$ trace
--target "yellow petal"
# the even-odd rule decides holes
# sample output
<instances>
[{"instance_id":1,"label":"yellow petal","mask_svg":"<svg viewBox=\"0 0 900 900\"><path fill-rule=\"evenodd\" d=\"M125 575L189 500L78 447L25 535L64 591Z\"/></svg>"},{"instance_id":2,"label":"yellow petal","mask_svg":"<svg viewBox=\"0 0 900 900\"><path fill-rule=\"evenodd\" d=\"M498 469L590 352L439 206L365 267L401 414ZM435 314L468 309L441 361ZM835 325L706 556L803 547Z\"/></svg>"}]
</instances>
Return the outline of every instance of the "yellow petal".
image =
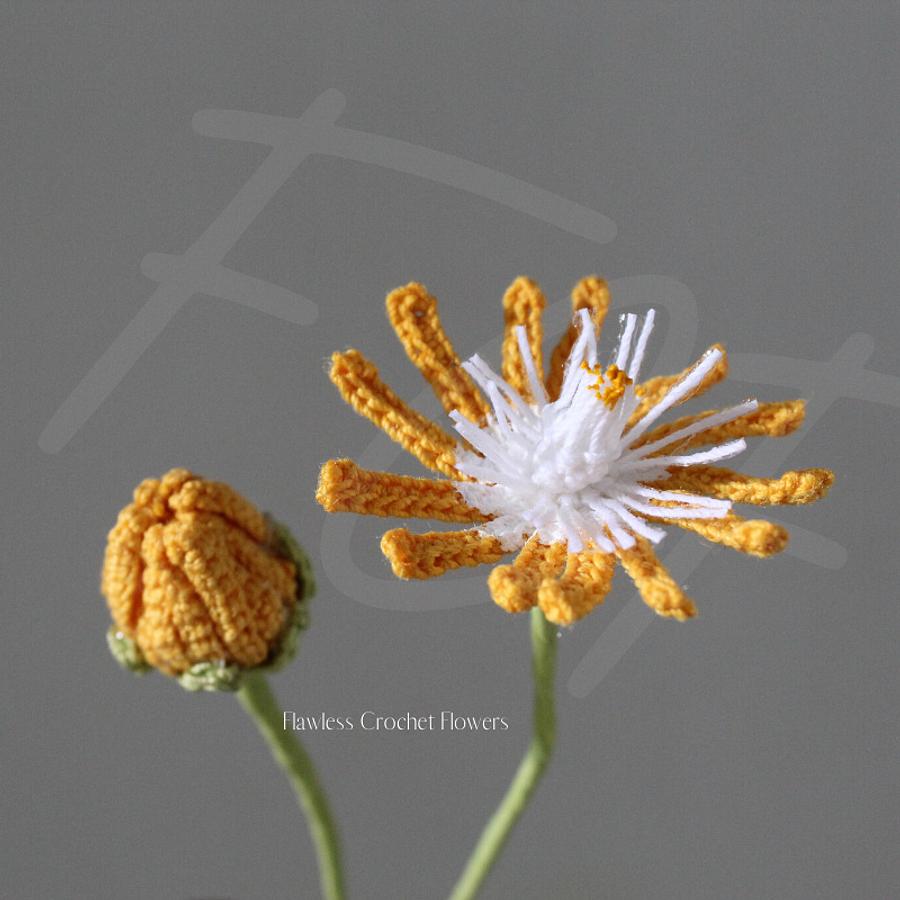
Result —
<instances>
[{"instance_id":1,"label":"yellow petal","mask_svg":"<svg viewBox=\"0 0 900 900\"><path fill-rule=\"evenodd\" d=\"M190 666L190 660L181 641L175 624L173 611L179 587L172 577L173 565L167 555L163 539L165 526L157 522L145 532L143 540L143 586L142 613L136 625L135 636L144 656L150 664L169 674L177 674Z\"/></svg>"},{"instance_id":2,"label":"yellow petal","mask_svg":"<svg viewBox=\"0 0 900 900\"><path fill-rule=\"evenodd\" d=\"M357 412L366 417L384 431L389 437L415 456L427 467L455 478L461 477L453 465L455 454L455 441L435 424L403 402L379 377L376 367L357 351L352 349L341 353L333 353L330 377L344 398Z\"/></svg>"},{"instance_id":3,"label":"yellow petal","mask_svg":"<svg viewBox=\"0 0 900 900\"><path fill-rule=\"evenodd\" d=\"M627 550L617 548L616 553L623 567L632 579L646 604L660 615L683 621L696 615L696 608L692 601L686 596L657 557L649 542L642 538L637 538L635 546Z\"/></svg>"},{"instance_id":4,"label":"yellow petal","mask_svg":"<svg viewBox=\"0 0 900 900\"><path fill-rule=\"evenodd\" d=\"M472 530L415 534L399 527L385 533L381 541L382 552L390 562L395 575L403 579L425 579L438 576L453 569L498 561L505 554L496 538L482 535Z\"/></svg>"},{"instance_id":5,"label":"yellow petal","mask_svg":"<svg viewBox=\"0 0 900 900\"><path fill-rule=\"evenodd\" d=\"M611 586L615 564L615 556L594 549L590 549L568 555L566 567L561 577L557 579L545 578L539 589L538 599L540 607L548 621L561 625L570 625L582 618L603 602Z\"/></svg>"},{"instance_id":6,"label":"yellow petal","mask_svg":"<svg viewBox=\"0 0 900 900\"><path fill-rule=\"evenodd\" d=\"M765 478L748 476L729 469L703 465L671 469L671 476L652 484L653 488L685 491L730 500L734 502L762 505L771 504L804 504L819 500L827 493L834 480L834 473L823 468L789 471L778 478Z\"/></svg>"},{"instance_id":7,"label":"yellow petal","mask_svg":"<svg viewBox=\"0 0 900 900\"><path fill-rule=\"evenodd\" d=\"M164 526L163 538L170 563L180 568L204 603L215 626L217 634L237 664L247 667L259 665L266 659L272 641L282 629L287 617L287 603L295 590L290 564L268 555L246 535L230 526L215 514L190 513ZM263 565L262 572L253 569Z\"/></svg>"},{"instance_id":8,"label":"yellow petal","mask_svg":"<svg viewBox=\"0 0 900 900\"><path fill-rule=\"evenodd\" d=\"M436 300L422 284L411 283L391 292L386 299L388 316L409 358L429 383L446 412L457 410L474 422L482 422L488 409L487 404L469 375L461 368L460 361L439 320Z\"/></svg>"},{"instance_id":9,"label":"yellow petal","mask_svg":"<svg viewBox=\"0 0 900 900\"><path fill-rule=\"evenodd\" d=\"M505 380L525 399L533 399L530 384L522 358L516 335L516 327L524 325L539 381L543 381L542 344L542 317L546 302L540 287L530 279L520 276L508 288L503 298L504 324L504 334L502 348L502 373Z\"/></svg>"},{"instance_id":10,"label":"yellow petal","mask_svg":"<svg viewBox=\"0 0 900 900\"><path fill-rule=\"evenodd\" d=\"M317 501L329 512L349 512L386 517L433 519L461 523L473 523L486 521L488 517L466 503L451 481L419 478L363 469L348 459L326 461L321 470L316 495Z\"/></svg>"},{"instance_id":11,"label":"yellow petal","mask_svg":"<svg viewBox=\"0 0 900 900\"><path fill-rule=\"evenodd\" d=\"M537 603L539 586L544 579L556 576L565 565L566 555L565 544L543 545L533 538L525 544L513 563L494 567L488 579L488 586L494 602L508 612L514 613L527 611Z\"/></svg>"},{"instance_id":12,"label":"yellow petal","mask_svg":"<svg viewBox=\"0 0 900 900\"><path fill-rule=\"evenodd\" d=\"M764 558L780 552L786 547L789 535L786 529L779 525L765 520L747 520L736 514L730 513L721 519L710 520L700 519L671 519L661 520L693 532L709 540L754 556Z\"/></svg>"}]
</instances>

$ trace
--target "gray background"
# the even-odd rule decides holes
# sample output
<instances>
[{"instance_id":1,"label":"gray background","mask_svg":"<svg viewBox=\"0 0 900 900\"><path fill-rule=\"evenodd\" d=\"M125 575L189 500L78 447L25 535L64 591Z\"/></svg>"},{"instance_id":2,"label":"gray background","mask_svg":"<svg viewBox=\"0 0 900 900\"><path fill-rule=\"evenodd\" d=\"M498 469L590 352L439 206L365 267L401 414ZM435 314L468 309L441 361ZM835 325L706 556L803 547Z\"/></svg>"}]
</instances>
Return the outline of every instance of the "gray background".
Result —
<instances>
[{"instance_id":1,"label":"gray background","mask_svg":"<svg viewBox=\"0 0 900 900\"><path fill-rule=\"evenodd\" d=\"M3 486L2 644L3 896L14 898L277 898L317 896L314 858L301 818L253 728L230 696L190 696L159 675L137 680L116 668L103 645L108 616L97 589L104 536L137 480L179 464L230 482L291 525L318 559L324 516L312 499L318 465L332 455L360 456L376 435L342 403L322 372L324 357L347 344L363 348L404 397L420 393L421 380L399 351L382 311L385 291L415 277L441 297L444 322L464 355L500 333L499 297L510 278L528 272L558 301L581 274L670 276L691 288L700 310L697 351L720 338L734 351L826 361L856 331L875 336L869 370L898 376L896 4L650 3L569 5L495 4L492 11L441 4L28 3L3 3L2 28ZM606 606L560 638L559 749L551 770L484 892L486 897L888 898L898 893L896 409L851 397L836 402L791 457L787 466L830 465L840 477L827 502L778 514L840 544L849 556L842 569L817 566L788 555L764 562L717 550L689 578L702 615L688 626L656 620L595 690L578 699L566 687L572 671L631 593L621 575ZM393 611L344 596L323 576L310 634L296 663L275 682L285 708L333 714L454 710L507 716L511 730L494 736L322 734L308 740L341 819L354 897L423 898L445 895L528 739L527 622L494 609L479 579L459 587L475 605L429 610L429 584L397 584ZM347 95L341 125L441 150L524 180L610 216L619 236L602 246L473 195L378 167L318 155L304 162L224 260L228 266L295 290L319 304L318 322L302 328L216 298L197 296L180 312L91 419L57 455L41 452L36 441L52 415L154 289L138 268L147 252L183 253L233 197L266 155L264 146L203 138L190 128L195 111L216 106L295 117L328 87ZM391 577L376 547L385 522L360 520L352 536L352 564L379 580ZM791 386L727 384L714 399L791 397Z\"/></svg>"}]
</instances>

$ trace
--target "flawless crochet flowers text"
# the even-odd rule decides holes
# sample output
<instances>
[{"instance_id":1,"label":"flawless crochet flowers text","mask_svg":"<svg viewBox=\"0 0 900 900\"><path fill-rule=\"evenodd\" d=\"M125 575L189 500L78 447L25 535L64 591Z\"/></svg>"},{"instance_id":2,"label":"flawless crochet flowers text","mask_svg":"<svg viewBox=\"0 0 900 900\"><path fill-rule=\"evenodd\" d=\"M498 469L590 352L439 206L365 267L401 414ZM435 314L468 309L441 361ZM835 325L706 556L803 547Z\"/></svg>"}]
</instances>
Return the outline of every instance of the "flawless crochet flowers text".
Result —
<instances>
[{"instance_id":1,"label":"flawless crochet flowers text","mask_svg":"<svg viewBox=\"0 0 900 900\"><path fill-rule=\"evenodd\" d=\"M397 714L384 714L369 709L355 716L328 715L323 712L312 714L303 714L287 710L283 712L283 730L300 731L346 732L352 731L371 732L500 732L509 730L509 723L506 716L475 714L460 714L450 710L443 710L438 713L419 714L408 711Z\"/></svg>"}]
</instances>

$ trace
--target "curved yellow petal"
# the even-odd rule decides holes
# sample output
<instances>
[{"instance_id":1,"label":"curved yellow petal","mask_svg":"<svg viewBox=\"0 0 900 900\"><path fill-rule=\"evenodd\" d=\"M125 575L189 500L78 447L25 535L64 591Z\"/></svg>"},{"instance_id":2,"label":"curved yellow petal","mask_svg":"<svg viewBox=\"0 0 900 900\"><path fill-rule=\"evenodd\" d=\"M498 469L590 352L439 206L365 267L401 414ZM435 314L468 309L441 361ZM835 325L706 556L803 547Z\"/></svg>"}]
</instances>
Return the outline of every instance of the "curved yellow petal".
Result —
<instances>
[{"instance_id":1,"label":"curved yellow petal","mask_svg":"<svg viewBox=\"0 0 900 900\"><path fill-rule=\"evenodd\" d=\"M143 612L143 567L142 548L145 532L159 521L151 510L135 504L129 504L119 514L115 526L109 533L101 580L101 591L106 598L117 628L130 637L134 637L137 624Z\"/></svg>"},{"instance_id":2,"label":"curved yellow petal","mask_svg":"<svg viewBox=\"0 0 900 900\"><path fill-rule=\"evenodd\" d=\"M603 602L611 586L615 565L615 555L592 549L569 554L565 570L558 579L545 578L538 591L538 603L548 621L560 625L570 625L582 618Z\"/></svg>"},{"instance_id":3,"label":"curved yellow petal","mask_svg":"<svg viewBox=\"0 0 900 900\"><path fill-rule=\"evenodd\" d=\"M683 621L696 615L696 607L674 580L655 554L650 543L642 538L637 538L634 546L626 550L617 547L616 555L638 589L644 602L659 615Z\"/></svg>"},{"instance_id":4,"label":"curved yellow petal","mask_svg":"<svg viewBox=\"0 0 900 900\"><path fill-rule=\"evenodd\" d=\"M672 469L669 477L653 483L654 488L669 490L680 490L730 500L734 502L762 505L771 504L805 504L819 500L827 493L834 480L834 473L827 469L817 468L789 471L778 478L765 478L748 476L729 469L703 465Z\"/></svg>"},{"instance_id":5,"label":"curved yellow petal","mask_svg":"<svg viewBox=\"0 0 900 900\"><path fill-rule=\"evenodd\" d=\"M228 655L228 650L218 634L215 624L201 597L182 570L167 560L157 562L148 581L152 580L157 589L168 595L167 604L170 608L171 622L177 632L179 647L183 651L186 662L192 664L213 659L225 659ZM154 652L154 644L149 640L145 645L152 656Z\"/></svg>"},{"instance_id":6,"label":"curved yellow petal","mask_svg":"<svg viewBox=\"0 0 900 900\"><path fill-rule=\"evenodd\" d=\"M196 478L186 482L168 501L171 509L177 512L193 511L215 513L222 516L245 531L257 542L265 542L268 536L269 527L263 514L251 503L229 485L225 483Z\"/></svg>"},{"instance_id":7,"label":"curved yellow petal","mask_svg":"<svg viewBox=\"0 0 900 900\"><path fill-rule=\"evenodd\" d=\"M274 557L242 531L231 527L218 515L206 513L191 513L165 524L162 534L166 554L171 563L181 569L203 602L215 627L216 634L237 664L247 667L259 665L266 659L273 639L282 631L288 615L287 600L295 590L293 565L286 560Z\"/></svg>"},{"instance_id":8,"label":"curved yellow petal","mask_svg":"<svg viewBox=\"0 0 900 900\"><path fill-rule=\"evenodd\" d=\"M164 542L164 524L157 522L149 527L143 537L142 556L146 569L143 580L143 592L141 614L135 625L134 634L148 662L157 668L170 674L175 674L188 668L191 663L174 621L174 597L179 588L171 574L175 567L168 557Z\"/></svg>"},{"instance_id":9,"label":"curved yellow petal","mask_svg":"<svg viewBox=\"0 0 900 900\"><path fill-rule=\"evenodd\" d=\"M380 378L376 367L354 348L341 353L333 353L329 376L346 402L380 428L393 440L419 459L426 467L458 479L463 477L454 467L455 441L435 424L402 401Z\"/></svg>"},{"instance_id":10,"label":"curved yellow petal","mask_svg":"<svg viewBox=\"0 0 900 900\"><path fill-rule=\"evenodd\" d=\"M474 422L482 422L488 410L488 405L470 377L461 367L459 358L445 333L437 312L437 301L423 285L414 282L388 293L386 300L388 317L409 358L429 383L446 412L457 410Z\"/></svg>"},{"instance_id":11,"label":"curved yellow petal","mask_svg":"<svg viewBox=\"0 0 900 900\"><path fill-rule=\"evenodd\" d=\"M498 561L505 553L496 538L482 535L473 530L414 534L403 528L397 528L384 533L381 542L381 551L390 562L395 575L403 579L425 579L438 576L453 569Z\"/></svg>"},{"instance_id":12,"label":"curved yellow petal","mask_svg":"<svg viewBox=\"0 0 900 900\"><path fill-rule=\"evenodd\" d=\"M566 556L565 546L561 544L545 545L532 538L522 548L513 563L494 567L488 578L488 585L493 601L509 613L525 612L538 602L538 591L542 581L546 578L552 578L560 572L565 564Z\"/></svg>"},{"instance_id":13,"label":"curved yellow petal","mask_svg":"<svg viewBox=\"0 0 900 900\"><path fill-rule=\"evenodd\" d=\"M667 523L676 524L682 528L693 532L709 540L754 556L763 558L782 552L787 545L789 534L785 528L767 520L748 520L734 513L730 513L721 519L665 519Z\"/></svg>"}]
</instances>

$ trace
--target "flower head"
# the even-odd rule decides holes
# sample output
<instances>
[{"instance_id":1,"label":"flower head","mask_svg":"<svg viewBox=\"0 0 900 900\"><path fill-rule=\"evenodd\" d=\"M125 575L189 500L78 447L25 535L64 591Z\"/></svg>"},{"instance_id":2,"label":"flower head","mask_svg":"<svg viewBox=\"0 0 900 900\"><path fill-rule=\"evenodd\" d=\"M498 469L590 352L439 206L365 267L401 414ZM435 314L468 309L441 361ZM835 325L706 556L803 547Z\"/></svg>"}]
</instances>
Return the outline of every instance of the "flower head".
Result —
<instances>
[{"instance_id":1,"label":"flower head","mask_svg":"<svg viewBox=\"0 0 900 900\"><path fill-rule=\"evenodd\" d=\"M606 362L600 363L599 334L610 303L606 284L598 278L583 279L572 293L574 320L554 351L546 378L542 366L542 293L532 281L520 277L504 296L505 326L501 375L476 355L461 364L440 325L434 300L421 285L411 284L388 295L388 314L407 353L434 389L449 416L458 440L407 406L378 377L375 367L354 350L332 356L331 377L346 400L446 480L428 480L362 470L349 460L334 460L323 466L317 497L326 509L389 516L412 516L471 524L469 529L416 535L399 528L384 534L382 548L400 578L426 578L460 566L497 561L507 552L519 551L513 563L495 568L487 581L494 601L513 613L539 605L548 619L564 625L576 621L605 599L617 560L633 579L646 602L659 614L684 620L696 610L656 557L653 548L667 533L659 525L674 524L707 538L757 556L768 556L784 548L788 534L773 522L744 520L731 510L732 503L806 503L824 496L834 476L821 468L787 473L778 479L754 478L709 465L741 453L748 437L787 435L803 422L803 401L760 404L753 400L660 424L660 416L726 377L726 351L717 344L681 374L638 381L655 316L624 315L618 344Z\"/></svg>"},{"instance_id":2,"label":"flower head","mask_svg":"<svg viewBox=\"0 0 900 900\"><path fill-rule=\"evenodd\" d=\"M159 479L145 479L134 491L133 502L122 509L108 539L100 584L116 626L110 633L110 645L119 660L130 668L154 667L181 680L188 688L233 689L242 670L270 664L283 652L292 651L296 632L304 623L303 599L311 590L311 580L301 552L284 528L266 517L228 485L199 478L184 469L173 469Z\"/></svg>"}]
</instances>

